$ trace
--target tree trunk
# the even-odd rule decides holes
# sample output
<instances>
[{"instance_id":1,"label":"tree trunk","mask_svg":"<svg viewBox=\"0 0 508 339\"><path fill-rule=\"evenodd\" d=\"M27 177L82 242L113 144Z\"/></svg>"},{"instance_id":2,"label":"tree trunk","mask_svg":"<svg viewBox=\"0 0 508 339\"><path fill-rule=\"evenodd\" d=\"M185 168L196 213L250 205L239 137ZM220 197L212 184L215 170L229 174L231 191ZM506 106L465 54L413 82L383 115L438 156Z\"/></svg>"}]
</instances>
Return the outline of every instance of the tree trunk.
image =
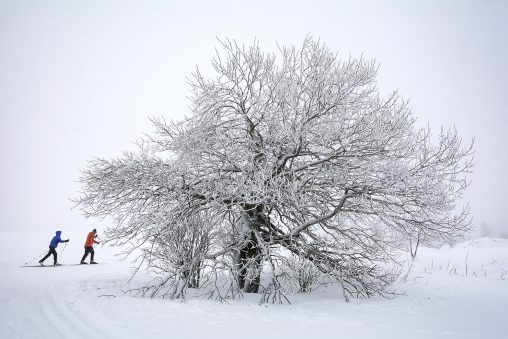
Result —
<instances>
[{"instance_id":1,"label":"tree trunk","mask_svg":"<svg viewBox=\"0 0 508 339\"><path fill-rule=\"evenodd\" d=\"M187 287L192 288L199 288L200 278L200 260L196 263L190 264L184 271L183 269L182 276L185 281L186 281L187 285Z\"/></svg>"},{"instance_id":2,"label":"tree trunk","mask_svg":"<svg viewBox=\"0 0 508 339\"><path fill-rule=\"evenodd\" d=\"M258 293L259 289L261 268L261 252L252 231L250 237L246 243L235 255L236 277L238 288L247 293Z\"/></svg>"},{"instance_id":3,"label":"tree trunk","mask_svg":"<svg viewBox=\"0 0 508 339\"><path fill-rule=\"evenodd\" d=\"M240 230L244 237L244 245L234 255L235 276L238 288L244 292L249 293L259 293L260 278L262 266L262 252L257 240L252 230L256 225L255 212L253 216L246 212L242 218L242 223L240 226Z\"/></svg>"}]
</instances>

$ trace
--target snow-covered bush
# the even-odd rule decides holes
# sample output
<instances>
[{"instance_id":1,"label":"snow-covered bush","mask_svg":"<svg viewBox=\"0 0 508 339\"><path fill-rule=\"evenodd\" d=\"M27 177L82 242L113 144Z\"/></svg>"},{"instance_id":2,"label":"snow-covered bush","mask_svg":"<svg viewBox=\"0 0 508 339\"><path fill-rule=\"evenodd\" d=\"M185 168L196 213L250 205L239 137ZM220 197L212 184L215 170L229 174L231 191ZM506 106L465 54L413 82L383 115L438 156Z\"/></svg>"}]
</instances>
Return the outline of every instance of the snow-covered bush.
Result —
<instances>
[{"instance_id":1,"label":"snow-covered bush","mask_svg":"<svg viewBox=\"0 0 508 339\"><path fill-rule=\"evenodd\" d=\"M298 292L311 292L319 282L321 277L321 273L314 264L310 261L306 259L296 256L291 255L286 258L283 262L281 270L283 273L284 271L290 281L296 288L294 289Z\"/></svg>"}]
</instances>

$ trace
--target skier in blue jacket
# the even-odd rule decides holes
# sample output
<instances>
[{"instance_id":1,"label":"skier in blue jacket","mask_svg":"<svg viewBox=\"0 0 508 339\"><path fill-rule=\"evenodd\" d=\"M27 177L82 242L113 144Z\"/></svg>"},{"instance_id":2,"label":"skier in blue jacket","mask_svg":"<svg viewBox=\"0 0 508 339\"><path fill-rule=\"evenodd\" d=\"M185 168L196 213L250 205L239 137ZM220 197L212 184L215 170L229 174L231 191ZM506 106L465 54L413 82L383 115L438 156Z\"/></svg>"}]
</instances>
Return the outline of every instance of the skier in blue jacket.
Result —
<instances>
[{"instance_id":1,"label":"skier in blue jacket","mask_svg":"<svg viewBox=\"0 0 508 339\"><path fill-rule=\"evenodd\" d=\"M61 231L56 231L56 234L52 239L49 246L49 251L44 258L43 258L38 262L43 266L44 266L43 262L52 254L54 258L54 266L57 266L57 255L56 248L60 242L61 243L69 242L69 239L65 240L61 240Z\"/></svg>"}]
</instances>

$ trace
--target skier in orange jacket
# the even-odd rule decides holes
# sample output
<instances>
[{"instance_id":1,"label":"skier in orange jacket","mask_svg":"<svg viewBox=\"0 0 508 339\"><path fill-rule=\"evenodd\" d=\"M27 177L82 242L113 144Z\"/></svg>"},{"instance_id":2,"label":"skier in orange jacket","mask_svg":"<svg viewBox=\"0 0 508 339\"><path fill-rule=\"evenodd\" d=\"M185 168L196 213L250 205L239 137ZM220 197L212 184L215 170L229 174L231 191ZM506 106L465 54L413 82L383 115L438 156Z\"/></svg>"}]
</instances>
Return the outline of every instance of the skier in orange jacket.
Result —
<instances>
[{"instance_id":1,"label":"skier in orange jacket","mask_svg":"<svg viewBox=\"0 0 508 339\"><path fill-rule=\"evenodd\" d=\"M97 264L94 260L94 254L93 243L98 244L101 242L94 240L97 236L96 232L97 233L96 229L92 229L94 230L88 234L84 247L85 248L85 252L81 260L80 264L88 264L84 261L90 252L91 256L90 264Z\"/></svg>"}]
</instances>

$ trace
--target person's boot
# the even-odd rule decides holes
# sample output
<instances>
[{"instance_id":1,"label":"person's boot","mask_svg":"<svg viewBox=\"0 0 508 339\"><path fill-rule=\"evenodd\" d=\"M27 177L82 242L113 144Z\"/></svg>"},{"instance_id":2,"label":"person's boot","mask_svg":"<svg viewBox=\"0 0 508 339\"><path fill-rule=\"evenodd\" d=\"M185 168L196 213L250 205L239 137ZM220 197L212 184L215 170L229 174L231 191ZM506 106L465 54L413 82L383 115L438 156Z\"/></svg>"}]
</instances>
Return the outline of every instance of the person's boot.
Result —
<instances>
[{"instance_id":1,"label":"person's boot","mask_svg":"<svg viewBox=\"0 0 508 339\"><path fill-rule=\"evenodd\" d=\"M42 266L46 266L44 265L42 260L39 260L39 264Z\"/></svg>"},{"instance_id":2,"label":"person's boot","mask_svg":"<svg viewBox=\"0 0 508 339\"><path fill-rule=\"evenodd\" d=\"M80 264L89 264L84 261L81 261Z\"/></svg>"},{"instance_id":3,"label":"person's boot","mask_svg":"<svg viewBox=\"0 0 508 339\"><path fill-rule=\"evenodd\" d=\"M90 264L99 264L97 262L93 261L91 261Z\"/></svg>"}]
</instances>

